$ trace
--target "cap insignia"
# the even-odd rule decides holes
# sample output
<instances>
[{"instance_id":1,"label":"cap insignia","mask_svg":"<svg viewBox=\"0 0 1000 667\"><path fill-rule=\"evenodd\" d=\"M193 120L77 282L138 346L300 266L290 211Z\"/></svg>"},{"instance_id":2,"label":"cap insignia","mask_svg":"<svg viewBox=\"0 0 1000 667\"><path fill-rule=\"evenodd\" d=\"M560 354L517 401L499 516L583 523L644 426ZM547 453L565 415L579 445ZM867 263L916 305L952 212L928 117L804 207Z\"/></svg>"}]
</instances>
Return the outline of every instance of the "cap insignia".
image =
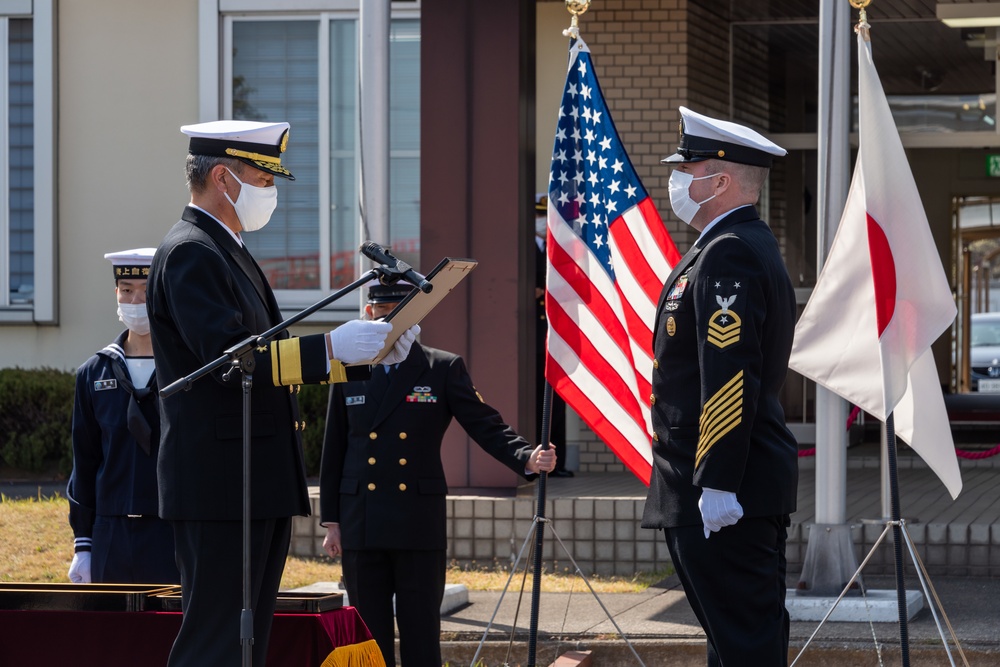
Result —
<instances>
[{"instance_id":1,"label":"cap insignia","mask_svg":"<svg viewBox=\"0 0 1000 667\"><path fill-rule=\"evenodd\" d=\"M275 164L280 165L280 157L273 157L254 152L244 151L232 148L227 148L225 152L229 155L236 157L242 157L257 162L263 162L273 166Z\"/></svg>"}]
</instances>

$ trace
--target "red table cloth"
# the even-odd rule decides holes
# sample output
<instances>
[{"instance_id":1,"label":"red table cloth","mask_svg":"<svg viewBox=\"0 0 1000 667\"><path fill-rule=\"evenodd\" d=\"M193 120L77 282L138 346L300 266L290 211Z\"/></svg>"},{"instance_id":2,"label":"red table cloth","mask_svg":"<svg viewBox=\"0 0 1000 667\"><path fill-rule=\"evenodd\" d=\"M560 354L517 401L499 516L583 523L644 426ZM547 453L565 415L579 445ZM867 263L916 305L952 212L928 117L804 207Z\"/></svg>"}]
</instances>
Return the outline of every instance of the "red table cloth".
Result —
<instances>
[{"instance_id":1,"label":"red table cloth","mask_svg":"<svg viewBox=\"0 0 1000 667\"><path fill-rule=\"evenodd\" d=\"M161 666L166 664L169 652L180 626L181 612L92 612L70 611L0 611L0 667L31 667L55 665L73 665L111 667ZM286 667L319 667L334 648L366 641L372 636L354 607L344 607L320 613L280 613L275 615L268 652L268 664ZM233 649L238 653L241 648L237 637Z\"/></svg>"}]
</instances>

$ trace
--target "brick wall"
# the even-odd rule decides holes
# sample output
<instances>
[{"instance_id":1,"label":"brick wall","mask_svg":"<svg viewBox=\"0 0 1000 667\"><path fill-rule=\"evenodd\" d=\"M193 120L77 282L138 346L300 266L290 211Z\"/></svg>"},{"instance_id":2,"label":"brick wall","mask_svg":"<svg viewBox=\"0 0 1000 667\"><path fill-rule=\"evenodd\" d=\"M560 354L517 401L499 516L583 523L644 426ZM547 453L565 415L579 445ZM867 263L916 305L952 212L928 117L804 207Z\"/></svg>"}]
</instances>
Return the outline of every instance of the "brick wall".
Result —
<instances>
[{"instance_id":1,"label":"brick wall","mask_svg":"<svg viewBox=\"0 0 1000 667\"><path fill-rule=\"evenodd\" d=\"M671 171L659 161L675 151L679 140L679 105L711 115L730 117L730 88L740 105L732 110L733 119L767 132L772 121L783 118L782 110L774 107L769 45L755 33L735 30L733 50L741 56L730 63L729 3L710 2L698 3L687 0L604 0L593 4L581 20L581 34L590 47L601 86L620 136L642 181L655 202L667 228L682 254L696 240L697 232L673 216L669 203L667 185ZM579 470L586 472L620 472L626 469L601 441L569 410L567 430L568 442L579 447ZM785 167L779 162L772 171L768 189L766 216L784 251L786 222Z\"/></svg>"}]
</instances>

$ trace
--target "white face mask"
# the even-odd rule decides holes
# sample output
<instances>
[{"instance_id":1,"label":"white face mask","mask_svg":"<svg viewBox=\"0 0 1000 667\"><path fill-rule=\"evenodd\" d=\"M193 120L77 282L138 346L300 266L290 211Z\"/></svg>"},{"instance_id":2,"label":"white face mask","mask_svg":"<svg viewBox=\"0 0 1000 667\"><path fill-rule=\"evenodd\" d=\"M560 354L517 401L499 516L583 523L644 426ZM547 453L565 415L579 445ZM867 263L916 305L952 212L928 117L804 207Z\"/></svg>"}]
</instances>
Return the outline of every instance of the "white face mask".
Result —
<instances>
[{"instance_id":1,"label":"white face mask","mask_svg":"<svg viewBox=\"0 0 1000 667\"><path fill-rule=\"evenodd\" d=\"M117 312L120 321L124 323L129 330L140 335L146 335L150 332L147 311L145 303L132 304L128 303L119 303Z\"/></svg>"},{"instance_id":2,"label":"white face mask","mask_svg":"<svg viewBox=\"0 0 1000 667\"><path fill-rule=\"evenodd\" d=\"M226 199L232 204L241 223L243 231L252 232L263 228L268 222L277 205L277 190L276 186L260 187L244 183L231 171L227 168L229 172L237 182L241 184L241 191L235 203L225 192Z\"/></svg>"},{"instance_id":3,"label":"white face mask","mask_svg":"<svg viewBox=\"0 0 1000 667\"><path fill-rule=\"evenodd\" d=\"M694 202L689 195L689 188L691 183L696 180L703 180L718 175L718 173L695 178L690 173L674 170L671 175L668 184L671 207L677 217L689 225L702 205L715 197L715 194L701 202Z\"/></svg>"},{"instance_id":4,"label":"white face mask","mask_svg":"<svg viewBox=\"0 0 1000 667\"><path fill-rule=\"evenodd\" d=\"M547 230L547 217L536 217L535 228L535 234L538 236L546 236Z\"/></svg>"}]
</instances>

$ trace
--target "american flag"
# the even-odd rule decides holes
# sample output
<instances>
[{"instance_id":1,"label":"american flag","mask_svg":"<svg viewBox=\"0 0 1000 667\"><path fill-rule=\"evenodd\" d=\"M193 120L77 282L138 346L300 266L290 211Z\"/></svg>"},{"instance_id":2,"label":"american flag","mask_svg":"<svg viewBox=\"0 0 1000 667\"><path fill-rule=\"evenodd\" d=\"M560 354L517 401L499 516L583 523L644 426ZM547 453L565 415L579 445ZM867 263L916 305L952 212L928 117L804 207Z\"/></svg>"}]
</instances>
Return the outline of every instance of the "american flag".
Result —
<instances>
[{"instance_id":1,"label":"american flag","mask_svg":"<svg viewBox=\"0 0 1000 667\"><path fill-rule=\"evenodd\" d=\"M580 39L571 41L567 78L559 113L548 184L546 309L548 324L546 379L566 402L634 474L648 485L652 461L649 404L651 393L653 322L661 287L680 256L623 147L602 94L587 45Z\"/></svg>"}]
</instances>

